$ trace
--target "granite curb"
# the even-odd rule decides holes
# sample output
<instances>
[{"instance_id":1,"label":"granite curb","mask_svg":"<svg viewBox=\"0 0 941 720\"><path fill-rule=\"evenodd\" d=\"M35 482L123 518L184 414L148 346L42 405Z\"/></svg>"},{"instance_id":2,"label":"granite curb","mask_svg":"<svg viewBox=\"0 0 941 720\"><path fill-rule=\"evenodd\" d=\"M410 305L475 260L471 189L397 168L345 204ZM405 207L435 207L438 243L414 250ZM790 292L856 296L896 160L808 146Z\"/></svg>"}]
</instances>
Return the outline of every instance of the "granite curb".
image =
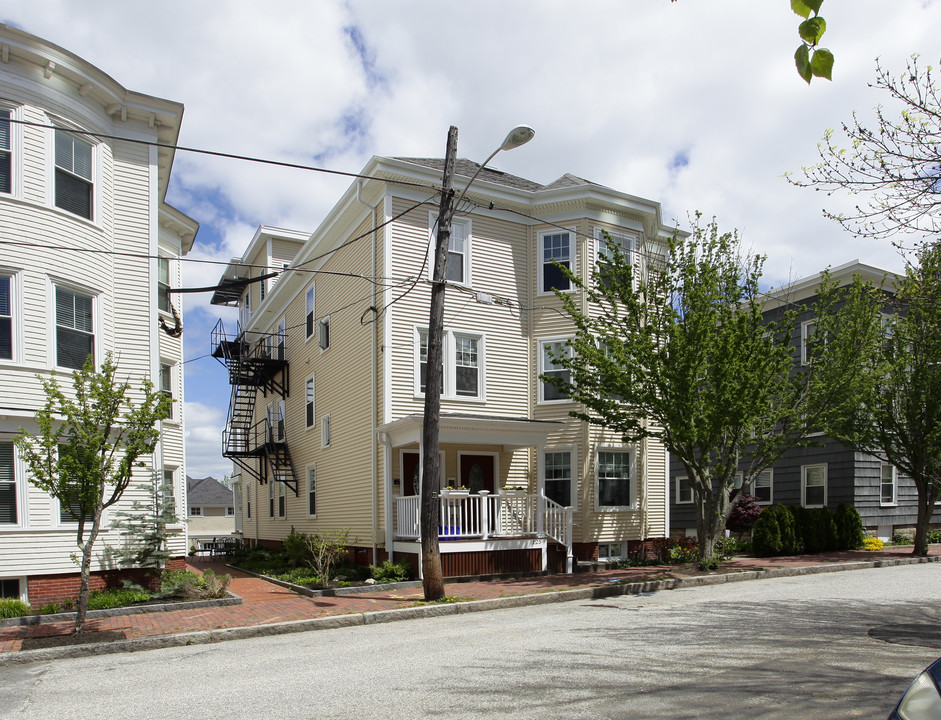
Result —
<instances>
[{"instance_id":1,"label":"granite curb","mask_svg":"<svg viewBox=\"0 0 941 720\"><path fill-rule=\"evenodd\" d=\"M941 563L941 556L897 558L793 567L783 567L710 575L632 582L615 581L608 584L583 588L545 592L455 603L418 606L261 625L219 629L111 642L12 652L0 655L0 667L69 658L205 644L318 630L323 630L510 608L647 593L725 583L927 563Z\"/></svg>"}]
</instances>

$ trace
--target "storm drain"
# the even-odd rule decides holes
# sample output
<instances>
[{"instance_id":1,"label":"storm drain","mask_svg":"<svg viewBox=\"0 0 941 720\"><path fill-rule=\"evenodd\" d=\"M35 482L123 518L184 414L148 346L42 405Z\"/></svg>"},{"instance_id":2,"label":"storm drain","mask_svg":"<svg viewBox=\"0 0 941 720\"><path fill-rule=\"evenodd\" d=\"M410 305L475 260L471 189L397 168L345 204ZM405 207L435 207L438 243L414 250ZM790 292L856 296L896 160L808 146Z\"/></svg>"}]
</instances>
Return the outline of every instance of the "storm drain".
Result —
<instances>
[{"instance_id":1,"label":"storm drain","mask_svg":"<svg viewBox=\"0 0 941 720\"><path fill-rule=\"evenodd\" d=\"M871 628L868 634L875 639L891 643L909 646L937 648L941 648L941 627L936 624L890 624Z\"/></svg>"}]
</instances>

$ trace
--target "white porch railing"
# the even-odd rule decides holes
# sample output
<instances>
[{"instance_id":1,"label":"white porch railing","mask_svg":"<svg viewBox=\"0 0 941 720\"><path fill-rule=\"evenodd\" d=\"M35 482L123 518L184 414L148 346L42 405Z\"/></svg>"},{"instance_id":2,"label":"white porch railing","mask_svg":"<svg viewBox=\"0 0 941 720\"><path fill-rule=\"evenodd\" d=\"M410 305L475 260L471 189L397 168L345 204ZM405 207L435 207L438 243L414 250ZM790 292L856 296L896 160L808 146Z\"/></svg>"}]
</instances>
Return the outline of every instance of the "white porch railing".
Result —
<instances>
[{"instance_id":1,"label":"white porch railing","mask_svg":"<svg viewBox=\"0 0 941 720\"><path fill-rule=\"evenodd\" d=\"M440 517L439 540L490 539L513 537L549 537L570 549L571 544L572 510L536 494L461 494L451 493L440 496ZM419 496L401 496L395 498L395 537L404 540L418 540L420 536Z\"/></svg>"}]
</instances>

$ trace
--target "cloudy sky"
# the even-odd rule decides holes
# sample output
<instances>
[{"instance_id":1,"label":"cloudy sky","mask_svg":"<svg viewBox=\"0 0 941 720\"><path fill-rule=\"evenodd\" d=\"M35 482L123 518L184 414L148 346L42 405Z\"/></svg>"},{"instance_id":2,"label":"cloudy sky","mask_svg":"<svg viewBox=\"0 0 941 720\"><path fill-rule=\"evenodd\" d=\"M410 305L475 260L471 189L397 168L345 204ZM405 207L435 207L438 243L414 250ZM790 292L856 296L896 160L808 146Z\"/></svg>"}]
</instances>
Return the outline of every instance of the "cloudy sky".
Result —
<instances>
[{"instance_id":1,"label":"cloudy sky","mask_svg":"<svg viewBox=\"0 0 941 720\"><path fill-rule=\"evenodd\" d=\"M716 216L724 229L739 228L748 246L768 256L764 280L771 286L855 259L896 270L902 263L888 243L855 238L820 215L824 202L843 202L787 185L781 175L813 163L823 131L889 100L870 88L876 59L898 74L909 56L920 52L924 63L938 63L941 50L941 0L826 0L820 10L829 25L823 44L836 54L833 82L815 80L809 88L797 75L793 63L799 20L785 0L475 0L461 3L429 0L163 0L158 4L119 0L0 0L0 20L52 41L99 67L129 89L182 102L186 108L180 139L181 145L357 172L371 156L442 156L449 124L460 127L459 156L482 161L516 123L535 127L535 140L496 159L497 168L546 184L566 173L662 202L665 218L683 223L691 210ZM192 258L227 260L241 254L260 223L312 232L348 184L346 179L296 170L278 169L178 152L168 200L202 224ZM187 457L189 475L222 477L232 469L219 453L229 394L223 367L207 356L210 330L220 313L205 296L188 296L185 315ZM202 286L221 275L196 264L185 266L184 285Z\"/></svg>"}]
</instances>

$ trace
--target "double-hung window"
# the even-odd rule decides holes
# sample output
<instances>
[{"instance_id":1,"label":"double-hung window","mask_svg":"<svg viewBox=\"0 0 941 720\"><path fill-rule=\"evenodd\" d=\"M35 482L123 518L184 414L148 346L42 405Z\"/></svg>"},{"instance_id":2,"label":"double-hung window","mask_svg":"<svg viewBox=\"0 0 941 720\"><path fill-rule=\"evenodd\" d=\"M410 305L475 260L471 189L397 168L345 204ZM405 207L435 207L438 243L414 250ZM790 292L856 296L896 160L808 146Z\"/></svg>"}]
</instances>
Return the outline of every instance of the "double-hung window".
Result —
<instances>
[{"instance_id":1,"label":"double-hung window","mask_svg":"<svg viewBox=\"0 0 941 720\"><path fill-rule=\"evenodd\" d=\"M310 429L315 426L315 379L313 374L306 379L305 386L305 398L306 428Z\"/></svg>"},{"instance_id":2,"label":"double-hung window","mask_svg":"<svg viewBox=\"0 0 941 720\"><path fill-rule=\"evenodd\" d=\"M330 414L327 414L321 417L322 447L329 447L331 444L331 418Z\"/></svg>"},{"instance_id":3,"label":"double-hung window","mask_svg":"<svg viewBox=\"0 0 941 720\"><path fill-rule=\"evenodd\" d=\"M574 252L573 232L567 231L552 230L539 233L540 264L539 273L539 293L544 294L550 293L555 289L566 291L570 289L570 282L559 266L565 267L572 272L576 271L573 264Z\"/></svg>"},{"instance_id":4,"label":"double-hung window","mask_svg":"<svg viewBox=\"0 0 941 720\"><path fill-rule=\"evenodd\" d=\"M618 449L609 448L598 450L596 460L596 493L598 510L622 510L633 509L633 491L634 451L629 449Z\"/></svg>"},{"instance_id":5,"label":"double-hung window","mask_svg":"<svg viewBox=\"0 0 941 720\"><path fill-rule=\"evenodd\" d=\"M173 419L173 366L170 364L161 363L160 368L160 392L170 401L168 412L167 419Z\"/></svg>"},{"instance_id":6,"label":"double-hung window","mask_svg":"<svg viewBox=\"0 0 941 720\"><path fill-rule=\"evenodd\" d=\"M0 525L18 525L18 514L14 444L9 441L0 441Z\"/></svg>"},{"instance_id":7,"label":"double-hung window","mask_svg":"<svg viewBox=\"0 0 941 720\"><path fill-rule=\"evenodd\" d=\"M157 259L158 268L157 291L157 298L158 310L169 313L171 312L170 289L170 262L168 258L161 257Z\"/></svg>"},{"instance_id":8,"label":"double-hung window","mask_svg":"<svg viewBox=\"0 0 941 720\"><path fill-rule=\"evenodd\" d=\"M544 456L544 479L545 497L565 507L573 505L572 498L572 461L573 453L568 450L558 450L554 451L545 451Z\"/></svg>"},{"instance_id":9,"label":"double-hung window","mask_svg":"<svg viewBox=\"0 0 941 720\"><path fill-rule=\"evenodd\" d=\"M756 477L753 484L753 493L759 504L771 504L773 501L773 470L769 468L760 472Z\"/></svg>"},{"instance_id":10,"label":"double-hung window","mask_svg":"<svg viewBox=\"0 0 941 720\"><path fill-rule=\"evenodd\" d=\"M0 193L10 194L13 190L13 162L11 126L12 111L8 109L0 109Z\"/></svg>"},{"instance_id":11,"label":"double-hung window","mask_svg":"<svg viewBox=\"0 0 941 720\"><path fill-rule=\"evenodd\" d=\"M896 471L895 467L887 463L881 463L881 486L880 499L882 505L896 505Z\"/></svg>"},{"instance_id":12,"label":"double-hung window","mask_svg":"<svg viewBox=\"0 0 941 720\"><path fill-rule=\"evenodd\" d=\"M329 316L319 320L318 327L319 343L321 350L325 350L329 349L331 341L331 320Z\"/></svg>"},{"instance_id":13,"label":"double-hung window","mask_svg":"<svg viewBox=\"0 0 941 720\"><path fill-rule=\"evenodd\" d=\"M56 285L55 292L56 341L56 364L62 368L81 369L89 356L94 357L93 297Z\"/></svg>"},{"instance_id":14,"label":"double-hung window","mask_svg":"<svg viewBox=\"0 0 941 720\"><path fill-rule=\"evenodd\" d=\"M445 278L447 282L463 285L471 285L471 219L452 219L448 244L446 273ZM437 237L437 214L429 213L429 222L430 234L427 267L428 277L432 279L434 270L434 260Z\"/></svg>"},{"instance_id":15,"label":"double-hung window","mask_svg":"<svg viewBox=\"0 0 941 720\"><path fill-rule=\"evenodd\" d=\"M13 360L13 330L14 278L9 275L0 275L0 360Z\"/></svg>"},{"instance_id":16,"label":"double-hung window","mask_svg":"<svg viewBox=\"0 0 941 720\"><path fill-rule=\"evenodd\" d=\"M314 313L314 286L312 283L307 289L305 294L306 310L305 321L306 319L305 338L308 339L314 335L315 326L314 321L315 316Z\"/></svg>"},{"instance_id":17,"label":"double-hung window","mask_svg":"<svg viewBox=\"0 0 941 720\"><path fill-rule=\"evenodd\" d=\"M567 346L564 339L558 340L546 340L540 341L539 364L539 376L556 377L566 382L570 381L570 372L560 364L559 359L566 356L571 357L571 347ZM544 402L563 401L568 399L567 394L544 380L539 381L540 394L539 401Z\"/></svg>"},{"instance_id":18,"label":"double-hung window","mask_svg":"<svg viewBox=\"0 0 941 720\"><path fill-rule=\"evenodd\" d=\"M817 324L816 320L810 320L801 323L801 361L802 365L810 365L815 351L816 351L816 341L815 337L817 329Z\"/></svg>"},{"instance_id":19,"label":"double-hung window","mask_svg":"<svg viewBox=\"0 0 941 720\"><path fill-rule=\"evenodd\" d=\"M616 254L620 254L622 263L629 264L633 261L633 252L635 245L635 237L596 228L595 233L597 250L596 271L602 271L604 267L613 263Z\"/></svg>"},{"instance_id":20,"label":"double-hung window","mask_svg":"<svg viewBox=\"0 0 941 720\"><path fill-rule=\"evenodd\" d=\"M685 476L676 477L676 489L675 500L676 504L689 504L693 503L693 493L689 478Z\"/></svg>"},{"instance_id":21,"label":"double-hung window","mask_svg":"<svg viewBox=\"0 0 941 720\"><path fill-rule=\"evenodd\" d=\"M78 136L58 128L55 132L55 206L90 220L92 219L93 197L92 158L92 144Z\"/></svg>"},{"instance_id":22,"label":"double-hung window","mask_svg":"<svg viewBox=\"0 0 941 720\"><path fill-rule=\"evenodd\" d=\"M308 467L307 472L307 485L308 507L308 515L315 516L317 512L316 503L316 469L313 467Z\"/></svg>"},{"instance_id":23,"label":"double-hung window","mask_svg":"<svg viewBox=\"0 0 941 720\"><path fill-rule=\"evenodd\" d=\"M804 507L824 507L827 503L827 464L810 465L802 466L802 488L803 492L802 503Z\"/></svg>"},{"instance_id":24,"label":"double-hung window","mask_svg":"<svg viewBox=\"0 0 941 720\"><path fill-rule=\"evenodd\" d=\"M447 330L442 339L442 396L451 399L484 399L484 337L480 335ZM428 353L428 332L418 328L416 340L417 380L417 394L423 394L426 389Z\"/></svg>"}]
</instances>

